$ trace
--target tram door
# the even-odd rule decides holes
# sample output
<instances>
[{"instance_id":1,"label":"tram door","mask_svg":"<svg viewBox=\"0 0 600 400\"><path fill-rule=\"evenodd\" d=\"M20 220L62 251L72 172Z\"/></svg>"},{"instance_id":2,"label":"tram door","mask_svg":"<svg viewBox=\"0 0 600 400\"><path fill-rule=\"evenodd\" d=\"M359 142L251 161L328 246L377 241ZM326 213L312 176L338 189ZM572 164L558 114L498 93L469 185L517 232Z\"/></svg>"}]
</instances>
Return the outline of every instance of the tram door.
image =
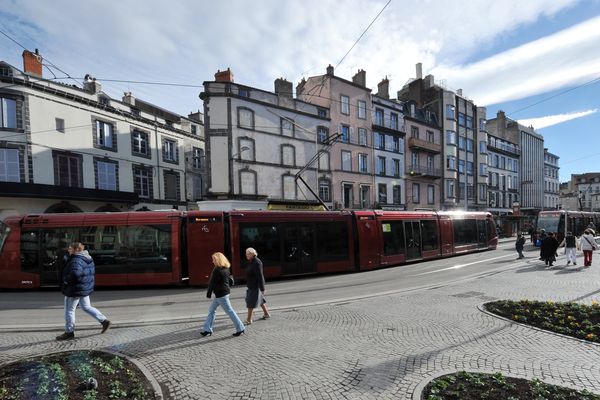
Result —
<instances>
[{"instance_id":1,"label":"tram door","mask_svg":"<svg viewBox=\"0 0 600 400\"><path fill-rule=\"evenodd\" d=\"M76 234L76 228L62 228L58 229L40 230L40 263L39 267L40 275L40 282L42 286L57 286L60 284L63 265L63 258L65 251L75 238Z\"/></svg>"},{"instance_id":2,"label":"tram door","mask_svg":"<svg viewBox=\"0 0 600 400\"><path fill-rule=\"evenodd\" d=\"M486 248L488 245L488 233L487 224L488 224L487 220L476 220L477 224L478 237L478 241L477 242L478 248Z\"/></svg>"},{"instance_id":3,"label":"tram door","mask_svg":"<svg viewBox=\"0 0 600 400\"><path fill-rule=\"evenodd\" d=\"M405 221L404 224L404 228L406 244L406 260L408 261L416 259L420 259L422 256L422 246L420 224L418 221Z\"/></svg>"},{"instance_id":4,"label":"tram door","mask_svg":"<svg viewBox=\"0 0 600 400\"><path fill-rule=\"evenodd\" d=\"M312 224L295 224L293 225L284 225L283 234L283 266L282 271L283 275L289 275L316 272L315 236Z\"/></svg>"}]
</instances>

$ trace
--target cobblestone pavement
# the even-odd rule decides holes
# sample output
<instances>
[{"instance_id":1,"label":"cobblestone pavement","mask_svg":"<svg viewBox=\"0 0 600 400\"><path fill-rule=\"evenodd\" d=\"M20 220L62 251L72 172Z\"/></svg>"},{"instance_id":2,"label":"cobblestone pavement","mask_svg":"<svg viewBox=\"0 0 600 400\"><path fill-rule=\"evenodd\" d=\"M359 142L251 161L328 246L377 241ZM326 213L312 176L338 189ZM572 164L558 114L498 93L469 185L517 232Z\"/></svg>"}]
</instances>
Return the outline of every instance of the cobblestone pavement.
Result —
<instances>
[{"instance_id":1,"label":"cobblestone pavement","mask_svg":"<svg viewBox=\"0 0 600 400\"><path fill-rule=\"evenodd\" d=\"M238 338L231 337L234 327L221 311L212 337L200 337L201 321L119 328L118 324L106 334L100 336L99 329L77 331L77 340L59 343L54 341L54 332L3 333L0 337L0 362L5 363L29 356L75 349L103 349L122 353L142 363L161 386L166 399L418 399L423 385L435 376L459 370L490 372L499 371L511 376L530 378L536 377L546 382L600 393L600 346L512 323L487 314L477 309L481 304L496 299L574 300L589 304L593 300L600 300L600 265L597 260L589 271L559 266L546 270L537 259L530 258L524 263L515 261L507 262L507 269L494 275L434 289L296 309L274 310L270 321L256 321L247 328L247 334ZM205 311L209 303L201 302L197 306Z\"/></svg>"}]
</instances>

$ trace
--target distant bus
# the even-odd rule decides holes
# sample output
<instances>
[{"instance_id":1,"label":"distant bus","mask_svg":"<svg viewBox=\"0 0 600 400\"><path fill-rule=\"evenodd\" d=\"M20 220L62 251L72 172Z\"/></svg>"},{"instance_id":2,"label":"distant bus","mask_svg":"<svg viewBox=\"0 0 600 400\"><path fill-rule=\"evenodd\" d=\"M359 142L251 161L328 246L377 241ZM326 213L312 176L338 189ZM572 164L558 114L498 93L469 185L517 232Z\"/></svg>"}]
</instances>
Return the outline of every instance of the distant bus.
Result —
<instances>
[{"instance_id":1,"label":"distant bus","mask_svg":"<svg viewBox=\"0 0 600 400\"><path fill-rule=\"evenodd\" d=\"M263 262L265 277L276 277L326 273L360 271L496 248L498 241L491 213L481 212L437 212L383 211L366 211L295 212L289 211L242 211L220 212L192 211L48 214L9 217L0 223L0 288L34 288L59 285L63 256L70 241L81 241L96 262L96 286L193 285L206 285L212 269L211 256L216 251L222 252L230 258L232 273L237 281L245 278L245 249L250 246L256 249Z\"/></svg>"},{"instance_id":2,"label":"distant bus","mask_svg":"<svg viewBox=\"0 0 600 400\"><path fill-rule=\"evenodd\" d=\"M575 236L580 236L584 233L585 229L591 226L595 229L600 225L600 213L592 212L573 211L565 210L555 210L553 211L541 211L538 215L536 223L536 229L538 233L543 229L547 232L552 232L556 234L560 243L563 240L567 232L572 232Z\"/></svg>"}]
</instances>

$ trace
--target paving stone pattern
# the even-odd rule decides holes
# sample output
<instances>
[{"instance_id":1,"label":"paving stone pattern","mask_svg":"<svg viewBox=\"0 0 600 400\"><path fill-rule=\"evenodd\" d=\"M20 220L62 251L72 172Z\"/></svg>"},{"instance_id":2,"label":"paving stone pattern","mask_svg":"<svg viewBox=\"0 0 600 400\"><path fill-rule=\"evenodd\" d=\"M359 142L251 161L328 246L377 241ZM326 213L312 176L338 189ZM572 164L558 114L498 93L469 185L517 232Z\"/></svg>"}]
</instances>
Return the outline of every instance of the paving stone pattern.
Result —
<instances>
[{"instance_id":1,"label":"paving stone pattern","mask_svg":"<svg viewBox=\"0 0 600 400\"><path fill-rule=\"evenodd\" d=\"M0 334L0 362L4 363L30 356L75 349L105 349L122 353L141 362L159 383L167 399L417 399L424 384L434 377L459 370L489 372L500 371L510 376L541 379L546 382L600 393L600 346L515 324L481 312L477 306L495 299L577 300L587 304L600 299L600 265L595 263L590 270L559 267L547 269L536 259L524 263L512 261L502 273L434 289L310 307L273 311L273 318L247 326L247 334L238 338L231 337L234 327L223 314L219 314L213 336L200 337L201 321L119 328L118 323L104 336L97 330L77 331L77 340L59 343L54 341L54 332ZM208 302L198 304L198 308L208 308Z\"/></svg>"}]
</instances>

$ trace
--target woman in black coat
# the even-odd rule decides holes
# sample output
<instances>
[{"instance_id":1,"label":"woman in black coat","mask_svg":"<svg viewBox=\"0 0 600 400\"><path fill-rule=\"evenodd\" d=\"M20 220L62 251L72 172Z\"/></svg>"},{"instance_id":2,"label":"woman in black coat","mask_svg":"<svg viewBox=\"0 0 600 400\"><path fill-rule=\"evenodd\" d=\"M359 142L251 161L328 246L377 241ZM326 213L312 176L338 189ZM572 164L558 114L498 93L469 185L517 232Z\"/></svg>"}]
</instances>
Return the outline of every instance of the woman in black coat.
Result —
<instances>
[{"instance_id":1,"label":"woman in black coat","mask_svg":"<svg viewBox=\"0 0 600 400\"><path fill-rule=\"evenodd\" d=\"M270 318L270 315L266 305L266 301L264 297L265 289L265 281L263 271L263 266L261 261L257 256L256 250L252 248L248 248L246 251L246 257L249 262L246 268L246 279L247 283L246 302L248 312L245 324L248 325L252 323L252 316L254 308L260 306L263 312L262 320Z\"/></svg>"},{"instance_id":2,"label":"woman in black coat","mask_svg":"<svg viewBox=\"0 0 600 400\"><path fill-rule=\"evenodd\" d=\"M558 241L555 237L553 232L549 232L544 240L542 240L541 247L541 258L545 261L545 265L552 266L555 259L555 255L559 245Z\"/></svg>"}]
</instances>

